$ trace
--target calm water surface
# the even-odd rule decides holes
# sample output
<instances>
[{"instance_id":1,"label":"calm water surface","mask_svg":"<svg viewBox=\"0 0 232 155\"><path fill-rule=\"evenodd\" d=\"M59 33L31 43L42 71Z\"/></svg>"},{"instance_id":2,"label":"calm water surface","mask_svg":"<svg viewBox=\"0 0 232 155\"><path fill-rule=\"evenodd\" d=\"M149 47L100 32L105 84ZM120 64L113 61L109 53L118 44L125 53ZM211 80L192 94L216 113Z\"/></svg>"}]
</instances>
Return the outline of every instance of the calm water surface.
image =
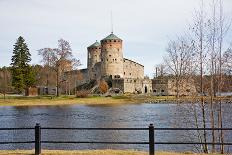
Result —
<instances>
[{"instance_id":1,"label":"calm water surface","mask_svg":"<svg viewBox=\"0 0 232 155\"><path fill-rule=\"evenodd\" d=\"M192 111L188 104L183 105L171 104L130 104L126 105L83 105L61 106L47 106L25 107L0 107L0 127L34 127L36 123L40 123L42 127L104 127L108 128L117 127L148 127L149 123L154 123L155 127L194 127L194 121ZM71 131L63 130L59 131L49 130L42 130L42 140L83 141L148 141L148 131ZM95 144L42 144L43 149L112 149L127 149L148 150L148 145L117 145ZM196 132L191 131L155 131L155 140L164 142L183 141L188 142L193 141L197 141L196 137ZM34 140L34 131L0 131L0 141L21 141ZM201 147L194 145L156 145L156 150L189 151L196 151ZM223 111L224 127L232 127L232 104L223 104ZM33 144L8 144L6 145L0 145L0 149L33 149ZM225 140L232 143L232 131L230 132L225 132ZM232 152L232 147L226 149L226 151Z\"/></svg>"}]
</instances>

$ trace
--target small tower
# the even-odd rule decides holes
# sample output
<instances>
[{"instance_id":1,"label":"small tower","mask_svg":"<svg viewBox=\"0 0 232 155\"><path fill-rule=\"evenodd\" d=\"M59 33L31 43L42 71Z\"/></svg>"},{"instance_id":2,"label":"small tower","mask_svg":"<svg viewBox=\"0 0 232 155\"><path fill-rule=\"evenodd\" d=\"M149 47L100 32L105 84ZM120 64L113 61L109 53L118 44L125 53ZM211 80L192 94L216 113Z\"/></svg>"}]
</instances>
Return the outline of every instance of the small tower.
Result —
<instances>
[{"instance_id":1,"label":"small tower","mask_svg":"<svg viewBox=\"0 0 232 155\"><path fill-rule=\"evenodd\" d=\"M112 33L110 35L105 38L101 40L101 73L103 77L122 78L123 76L123 59L122 44L122 40Z\"/></svg>"},{"instance_id":2,"label":"small tower","mask_svg":"<svg viewBox=\"0 0 232 155\"><path fill-rule=\"evenodd\" d=\"M87 48L88 54L88 61L87 59L88 64L87 65L89 73L89 77L90 79L94 79L96 78L96 74L94 68L95 64L101 61L101 56L100 58L101 52L101 46L99 42L97 40L95 43L91 45Z\"/></svg>"}]
</instances>

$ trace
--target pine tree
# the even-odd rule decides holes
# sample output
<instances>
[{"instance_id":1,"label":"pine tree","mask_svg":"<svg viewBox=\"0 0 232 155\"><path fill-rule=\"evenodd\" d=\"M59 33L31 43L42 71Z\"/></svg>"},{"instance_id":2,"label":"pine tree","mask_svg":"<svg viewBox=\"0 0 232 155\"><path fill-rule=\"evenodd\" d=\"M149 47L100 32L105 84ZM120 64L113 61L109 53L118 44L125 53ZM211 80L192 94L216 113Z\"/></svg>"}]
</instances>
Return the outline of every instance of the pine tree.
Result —
<instances>
[{"instance_id":1,"label":"pine tree","mask_svg":"<svg viewBox=\"0 0 232 155\"><path fill-rule=\"evenodd\" d=\"M33 66L27 66L26 68L25 66L24 73L25 71L24 76L24 83L26 87L29 87L34 86L34 85L36 81L35 76L35 72L32 67Z\"/></svg>"},{"instance_id":2,"label":"pine tree","mask_svg":"<svg viewBox=\"0 0 232 155\"><path fill-rule=\"evenodd\" d=\"M12 85L18 93L22 93L25 87L23 77L23 73L21 68L17 67L12 67Z\"/></svg>"},{"instance_id":3,"label":"pine tree","mask_svg":"<svg viewBox=\"0 0 232 155\"><path fill-rule=\"evenodd\" d=\"M21 94L25 87L29 87L34 85L35 81L35 74L32 69L30 65L28 64L31 60L31 55L23 37L20 36L14 46L13 55L11 61L12 61L11 66L12 64L12 86Z\"/></svg>"},{"instance_id":4,"label":"pine tree","mask_svg":"<svg viewBox=\"0 0 232 155\"><path fill-rule=\"evenodd\" d=\"M14 46L13 55L11 60L12 60L11 66L12 65L14 67L21 67L19 68L23 67L28 66L28 64L31 60L31 55L23 37L20 36L17 40L16 44Z\"/></svg>"}]
</instances>

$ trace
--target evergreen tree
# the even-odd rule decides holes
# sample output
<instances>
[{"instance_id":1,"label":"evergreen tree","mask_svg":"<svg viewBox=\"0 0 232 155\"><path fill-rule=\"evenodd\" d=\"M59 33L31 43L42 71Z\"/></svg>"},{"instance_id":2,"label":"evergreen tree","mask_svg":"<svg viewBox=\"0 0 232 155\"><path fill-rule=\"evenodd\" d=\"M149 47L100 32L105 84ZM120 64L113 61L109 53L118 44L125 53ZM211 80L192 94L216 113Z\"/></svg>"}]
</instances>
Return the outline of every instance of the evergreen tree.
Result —
<instances>
[{"instance_id":1,"label":"evergreen tree","mask_svg":"<svg viewBox=\"0 0 232 155\"><path fill-rule=\"evenodd\" d=\"M17 67L12 67L12 85L17 92L19 93L23 92L23 91L25 87L23 77L23 73L21 68Z\"/></svg>"},{"instance_id":2,"label":"evergreen tree","mask_svg":"<svg viewBox=\"0 0 232 155\"><path fill-rule=\"evenodd\" d=\"M12 64L12 86L20 93L22 92L25 87L29 87L34 85L35 81L35 74L32 69L32 67L28 64L31 60L31 55L23 37L20 36L14 46L13 55L11 61L12 61L11 66Z\"/></svg>"},{"instance_id":3,"label":"evergreen tree","mask_svg":"<svg viewBox=\"0 0 232 155\"><path fill-rule=\"evenodd\" d=\"M24 76L24 83L26 87L30 87L35 85L34 84L36 83L36 78L35 77L36 75L34 70L32 66L27 66L24 71L25 71Z\"/></svg>"},{"instance_id":4,"label":"evergreen tree","mask_svg":"<svg viewBox=\"0 0 232 155\"><path fill-rule=\"evenodd\" d=\"M23 37L20 36L17 40L16 44L14 46L13 55L11 60L12 60L11 66L12 65L14 67L18 67L22 68L26 66L28 66L28 64L31 60L31 55Z\"/></svg>"}]
</instances>

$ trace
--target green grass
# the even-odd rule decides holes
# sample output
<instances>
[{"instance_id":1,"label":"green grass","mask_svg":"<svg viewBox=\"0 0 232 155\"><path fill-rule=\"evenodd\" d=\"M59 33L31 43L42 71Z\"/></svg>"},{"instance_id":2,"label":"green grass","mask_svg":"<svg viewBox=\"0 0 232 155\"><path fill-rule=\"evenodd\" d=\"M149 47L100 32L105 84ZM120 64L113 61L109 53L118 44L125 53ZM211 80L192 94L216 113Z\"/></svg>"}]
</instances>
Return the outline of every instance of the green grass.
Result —
<instances>
[{"instance_id":1,"label":"green grass","mask_svg":"<svg viewBox=\"0 0 232 155\"><path fill-rule=\"evenodd\" d=\"M92 96L92 95L85 98L77 98L73 95L67 96L63 95L58 97L54 96L38 96L34 97L16 96L6 96L6 98L4 101L3 96L0 95L0 106L28 106L49 105L62 105L83 104L121 104L142 103L166 103L175 102L176 98L173 96L162 96L142 95L137 95L129 94L127 95L121 95L109 97L99 96ZM183 97L178 100L179 101L188 102L199 100L199 97L194 98L192 97ZM231 98L222 98L227 100L231 100ZM219 98L214 98L217 99Z\"/></svg>"},{"instance_id":2,"label":"green grass","mask_svg":"<svg viewBox=\"0 0 232 155\"><path fill-rule=\"evenodd\" d=\"M124 95L120 95L116 96L112 96L113 99L129 99L131 97Z\"/></svg>"}]
</instances>

